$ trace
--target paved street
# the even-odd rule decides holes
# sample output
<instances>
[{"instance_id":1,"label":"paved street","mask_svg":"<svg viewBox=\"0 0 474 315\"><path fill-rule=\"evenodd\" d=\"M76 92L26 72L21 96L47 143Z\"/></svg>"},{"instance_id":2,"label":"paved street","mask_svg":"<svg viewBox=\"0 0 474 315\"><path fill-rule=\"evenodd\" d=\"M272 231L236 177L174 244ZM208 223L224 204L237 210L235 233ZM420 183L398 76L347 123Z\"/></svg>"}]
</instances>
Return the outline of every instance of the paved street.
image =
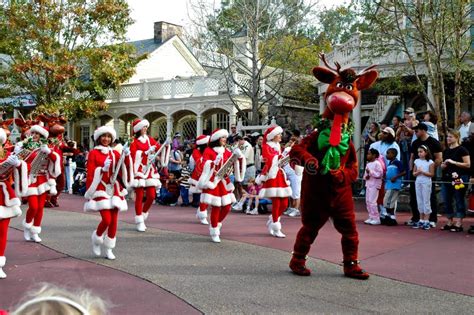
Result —
<instances>
[{"instance_id":1,"label":"paved street","mask_svg":"<svg viewBox=\"0 0 474 315\"><path fill-rule=\"evenodd\" d=\"M396 227L370 226L362 224L366 215L362 210L357 213L363 265L373 275L369 281L355 281L342 276L339 236L330 223L325 226L310 254L309 266L315 271L311 277L301 278L291 274L287 266L295 236L300 224L299 218L282 218L286 239L276 239L267 235L265 228L266 216L249 216L232 213L222 228L222 244L210 243L207 227L198 224L194 218L195 209L189 208L153 206L146 234L134 231L133 212L121 213L115 262L93 257L90 248L90 235L100 219L97 215L82 213L83 198L63 194L60 208L46 211L43 227L43 245L23 242L19 219L13 220L7 252L7 279L1 280L0 308L9 308L17 302L28 288L39 282L52 282L71 287L87 287L111 302L113 314L266 313L462 313L470 313L474 307L474 280L472 272L472 259L474 255L473 236L463 233L453 233L436 230L420 231L401 226ZM407 214L400 214L400 222L407 218Z\"/></svg>"}]
</instances>

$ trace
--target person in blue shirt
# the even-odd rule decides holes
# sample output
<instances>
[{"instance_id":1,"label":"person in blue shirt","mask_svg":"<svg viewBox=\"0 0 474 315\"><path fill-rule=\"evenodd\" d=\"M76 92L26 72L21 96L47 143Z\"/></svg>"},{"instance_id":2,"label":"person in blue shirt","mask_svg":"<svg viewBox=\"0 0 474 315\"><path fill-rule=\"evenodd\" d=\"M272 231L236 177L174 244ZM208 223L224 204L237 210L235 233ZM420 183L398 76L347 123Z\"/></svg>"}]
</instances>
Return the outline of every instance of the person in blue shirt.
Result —
<instances>
[{"instance_id":1,"label":"person in blue shirt","mask_svg":"<svg viewBox=\"0 0 474 315\"><path fill-rule=\"evenodd\" d=\"M386 171L385 188L385 192L383 204L386 209L387 214L383 219L381 216L381 223L386 225L391 226L397 225L395 214L396 205L402 185L402 179L406 172L402 163L397 157L399 153L396 148L389 148L386 153L387 167Z\"/></svg>"}]
</instances>

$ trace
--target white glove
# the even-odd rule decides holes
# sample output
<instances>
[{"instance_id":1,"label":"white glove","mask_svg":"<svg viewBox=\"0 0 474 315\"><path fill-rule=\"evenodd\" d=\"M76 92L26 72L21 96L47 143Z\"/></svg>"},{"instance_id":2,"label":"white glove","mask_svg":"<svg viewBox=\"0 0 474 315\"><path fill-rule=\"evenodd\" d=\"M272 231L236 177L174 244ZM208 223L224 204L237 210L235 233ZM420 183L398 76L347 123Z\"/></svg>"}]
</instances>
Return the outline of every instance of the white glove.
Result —
<instances>
[{"instance_id":1,"label":"white glove","mask_svg":"<svg viewBox=\"0 0 474 315\"><path fill-rule=\"evenodd\" d=\"M218 155L217 156L215 160L214 159L214 164L217 165L220 163L223 158L224 157L220 154Z\"/></svg>"},{"instance_id":2,"label":"white glove","mask_svg":"<svg viewBox=\"0 0 474 315\"><path fill-rule=\"evenodd\" d=\"M51 149L45 144L42 144L40 148L41 152L46 153L44 154L49 154L51 153Z\"/></svg>"},{"instance_id":3,"label":"white glove","mask_svg":"<svg viewBox=\"0 0 474 315\"><path fill-rule=\"evenodd\" d=\"M23 147L23 142L18 142L15 146L14 150L14 154L18 154L22 151Z\"/></svg>"},{"instance_id":4,"label":"white glove","mask_svg":"<svg viewBox=\"0 0 474 315\"><path fill-rule=\"evenodd\" d=\"M154 153L156 150L156 146L152 146L144 153L147 155Z\"/></svg>"},{"instance_id":5,"label":"white glove","mask_svg":"<svg viewBox=\"0 0 474 315\"><path fill-rule=\"evenodd\" d=\"M129 156L131 152L130 153L130 148L126 147L127 148L124 148L122 152L123 152L125 156Z\"/></svg>"},{"instance_id":6,"label":"white glove","mask_svg":"<svg viewBox=\"0 0 474 315\"><path fill-rule=\"evenodd\" d=\"M235 154L239 157L243 156L243 155L242 151L238 148L236 148L233 150L233 154Z\"/></svg>"},{"instance_id":7,"label":"white glove","mask_svg":"<svg viewBox=\"0 0 474 315\"><path fill-rule=\"evenodd\" d=\"M164 143L163 142L163 146L166 146L170 144L171 143L170 139L166 139Z\"/></svg>"},{"instance_id":8,"label":"white glove","mask_svg":"<svg viewBox=\"0 0 474 315\"><path fill-rule=\"evenodd\" d=\"M7 163L16 167L18 167L21 163L19 159L16 155L12 155L8 156L8 157L6 161Z\"/></svg>"},{"instance_id":9,"label":"white glove","mask_svg":"<svg viewBox=\"0 0 474 315\"><path fill-rule=\"evenodd\" d=\"M104 172L108 172L110 168L111 162L112 162L110 158L108 156L107 159L106 159L102 168L103 173Z\"/></svg>"},{"instance_id":10,"label":"white glove","mask_svg":"<svg viewBox=\"0 0 474 315\"><path fill-rule=\"evenodd\" d=\"M291 151L291 147L286 147L283 152L286 154L287 154Z\"/></svg>"}]
</instances>

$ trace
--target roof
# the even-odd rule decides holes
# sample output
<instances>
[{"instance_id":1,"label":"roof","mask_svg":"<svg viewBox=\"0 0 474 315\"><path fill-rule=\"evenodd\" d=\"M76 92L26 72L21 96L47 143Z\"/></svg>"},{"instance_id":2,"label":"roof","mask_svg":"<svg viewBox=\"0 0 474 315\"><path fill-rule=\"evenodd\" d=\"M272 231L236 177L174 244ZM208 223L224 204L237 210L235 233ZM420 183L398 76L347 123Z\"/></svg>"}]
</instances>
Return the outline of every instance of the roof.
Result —
<instances>
[{"instance_id":1,"label":"roof","mask_svg":"<svg viewBox=\"0 0 474 315\"><path fill-rule=\"evenodd\" d=\"M162 45L164 43L156 43L153 37L152 39L147 39L129 42L127 43L135 46L138 55L141 55L146 53L150 53L154 51Z\"/></svg>"}]
</instances>

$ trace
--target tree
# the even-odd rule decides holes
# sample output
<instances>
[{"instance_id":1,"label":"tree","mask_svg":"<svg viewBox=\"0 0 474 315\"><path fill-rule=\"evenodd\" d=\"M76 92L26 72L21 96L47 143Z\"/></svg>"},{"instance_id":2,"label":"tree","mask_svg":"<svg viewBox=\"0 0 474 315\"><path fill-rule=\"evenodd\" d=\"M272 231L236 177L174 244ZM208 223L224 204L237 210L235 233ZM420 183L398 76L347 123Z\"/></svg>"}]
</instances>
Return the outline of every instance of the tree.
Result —
<instances>
[{"instance_id":1,"label":"tree","mask_svg":"<svg viewBox=\"0 0 474 315\"><path fill-rule=\"evenodd\" d=\"M133 75L135 65L142 57L134 56L134 49L129 45L124 43L127 27L132 23L127 2L123 0L64 0L60 1L50 0L13 0L2 5L0 15L0 59L5 66L0 69L0 78L4 84L0 88L0 95L14 95L29 94L33 96L37 105L36 112L59 112L66 115L72 121L95 116L99 112L106 109L107 105L104 101L109 90L115 88Z\"/></svg>"},{"instance_id":2,"label":"tree","mask_svg":"<svg viewBox=\"0 0 474 315\"><path fill-rule=\"evenodd\" d=\"M411 70L426 100L431 108L440 114L442 127L445 135L447 128L447 116L445 82L446 73L451 72L455 73L455 105L457 115L460 110L460 103L462 72L469 64L466 60L472 60L472 36L468 33L473 24L471 16L473 5L467 0L410 1L400 0L360 0L366 21L374 27L365 39L368 44L368 51L381 55L400 52L405 55ZM426 92L423 76L426 76L433 89L434 103Z\"/></svg>"},{"instance_id":3,"label":"tree","mask_svg":"<svg viewBox=\"0 0 474 315\"><path fill-rule=\"evenodd\" d=\"M219 9L213 6L209 6L205 0L190 1L191 11L195 14L194 25L196 27L200 46L205 50L219 52L211 55L215 63L219 65L226 80L230 92L236 88L250 100L252 111L252 118L249 122L255 125L259 124L259 114L262 107L271 103L281 103L280 93L286 83L301 74L294 72L295 67L301 68L301 64L293 63L297 55L313 43L305 35L303 31L308 24L307 18L314 5L303 0L235 0L231 6ZM232 102L241 113L242 98L229 92ZM305 74L309 73L309 69L305 68Z\"/></svg>"}]
</instances>

